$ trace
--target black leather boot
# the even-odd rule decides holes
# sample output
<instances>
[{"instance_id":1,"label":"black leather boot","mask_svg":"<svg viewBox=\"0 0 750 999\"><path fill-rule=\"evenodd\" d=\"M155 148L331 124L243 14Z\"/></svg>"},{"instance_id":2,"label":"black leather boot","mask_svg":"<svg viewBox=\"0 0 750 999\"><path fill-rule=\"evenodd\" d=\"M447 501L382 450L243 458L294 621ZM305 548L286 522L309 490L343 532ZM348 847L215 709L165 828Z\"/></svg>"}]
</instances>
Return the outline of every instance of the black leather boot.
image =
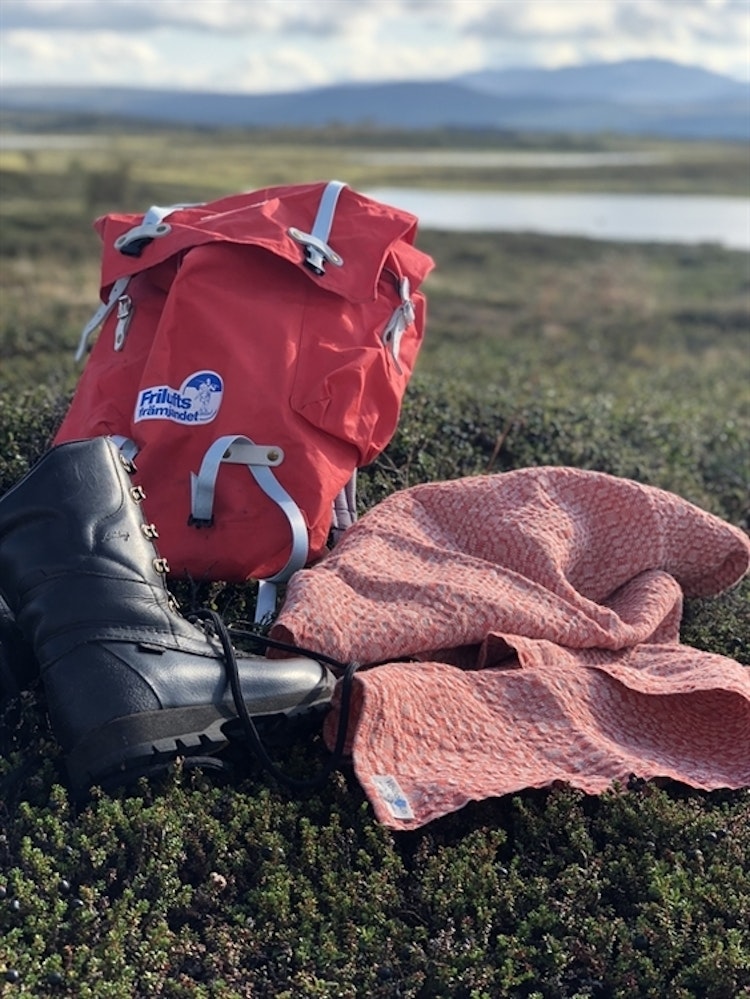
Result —
<instances>
[{"instance_id":1,"label":"black leather boot","mask_svg":"<svg viewBox=\"0 0 750 999\"><path fill-rule=\"evenodd\" d=\"M225 671L221 644L182 617L165 584L166 563L154 550L155 527L144 520L140 504L143 494L130 480L131 467L108 437L62 444L47 453L29 473L0 499L0 591L38 662L52 729L64 752L72 791L77 794L119 772L124 781L156 764L182 756L211 756L227 744L225 729L237 716ZM292 716L328 706L336 678L325 666L309 658L273 659L244 656L238 658L241 695L250 717Z\"/></svg>"},{"instance_id":2,"label":"black leather boot","mask_svg":"<svg viewBox=\"0 0 750 999\"><path fill-rule=\"evenodd\" d=\"M24 639L17 625L14 615L4 600L0 596L0 704L17 696L20 692L33 686L39 677L39 668L31 648Z\"/></svg>"}]
</instances>

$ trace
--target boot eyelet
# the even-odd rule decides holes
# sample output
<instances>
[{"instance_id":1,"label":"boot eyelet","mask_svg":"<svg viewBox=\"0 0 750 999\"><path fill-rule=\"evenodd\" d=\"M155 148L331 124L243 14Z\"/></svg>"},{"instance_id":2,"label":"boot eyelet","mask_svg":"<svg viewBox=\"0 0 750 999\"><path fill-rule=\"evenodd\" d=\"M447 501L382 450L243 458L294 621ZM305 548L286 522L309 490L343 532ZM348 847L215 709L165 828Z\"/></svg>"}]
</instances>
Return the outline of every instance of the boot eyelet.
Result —
<instances>
[{"instance_id":1,"label":"boot eyelet","mask_svg":"<svg viewBox=\"0 0 750 999\"><path fill-rule=\"evenodd\" d=\"M160 536L156 527L153 523L146 524L145 523L141 525L141 529L143 533L146 538L152 540L156 539Z\"/></svg>"},{"instance_id":2,"label":"boot eyelet","mask_svg":"<svg viewBox=\"0 0 750 999\"><path fill-rule=\"evenodd\" d=\"M170 570L166 558L158 557L154 558L152 563L156 572L160 574L168 574Z\"/></svg>"},{"instance_id":3,"label":"boot eyelet","mask_svg":"<svg viewBox=\"0 0 750 999\"><path fill-rule=\"evenodd\" d=\"M146 495L144 490L141 485L137 485L130 489L130 493L132 498L136 503L140 503L144 499Z\"/></svg>"},{"instance_id":4,"label":"boot eyelet","mask_svg":"<svg viewBox=\"0 0 750 999\"><path fill-rule=\"evenodd\" d=\"M128 474L132 476L137 473L137 469L133 461L129 459L123 454L120 451L119 456L120 460L123 467Z\"/></svg>"}]
</instances>

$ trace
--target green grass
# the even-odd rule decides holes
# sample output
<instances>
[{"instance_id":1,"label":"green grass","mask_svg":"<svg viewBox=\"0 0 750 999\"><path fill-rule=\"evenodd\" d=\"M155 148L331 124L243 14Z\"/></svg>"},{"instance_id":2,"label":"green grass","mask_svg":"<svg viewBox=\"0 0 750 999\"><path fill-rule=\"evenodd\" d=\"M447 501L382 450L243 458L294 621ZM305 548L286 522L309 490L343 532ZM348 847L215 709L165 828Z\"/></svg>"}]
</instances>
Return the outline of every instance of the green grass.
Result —
<instances>
[{"instance_id":1,"label":"green grass","mask_svg":"<svg viewBox=\"0 0 750 999\"><path fill-rule=\"evenodd\" d=\"M53 197L57 206L69 212L100 207L134 210L151 204L210 198L272 184L303 182L337 177L356 187L401 186L515 190L600 191L749 196L750 151L743 143L681 142L644 138L541 136L452 131L407 134L341 129L308 132L219 132L150 128L119 130L85 120L66 129L89 145L66 148L0 151L0 185L4 191L3 211L36 213ZM646 152L660 157L657 163L593 169L521 169L511 166L425 166L419 152L458 149L489 153L499 151L553 151ZM414 163L380 164L371 162L371 153L384 151L414 154ZM34 121L8 119L6 129L16 135L35 130Z\"/></svg>"},{"instance_id":2,"label":"green grass","mask_svg":"<svg viewBox=\"0 0 750 999\"><path fill-rule=\"evenodd\" d=\"M252 760L235 759L236 777L224 787L178 766L160 782L72 805L38 692L4 706L0 717L0 996L91 999L303 999L307 997L619 999L733 999L750 993L750 796L748 791L703 793L675 785L638 783L592 798L562 787L473 804L414 833L394 834L377 825L352 774L338 774L321 793L297 801L267 783ZM419 240L439 264L428 284L429 330L396 436L386 452L360 476L363 509L410 483L547 463L599 469L671 489L745 529L750 528L750 277L747 256L710 247L642 246L525 236L423 233ZM251 183L331 175L331 154L377 144L367 136L268 136L249 153L246 138L128 134L118 138L114 158L9 163L0 158L6 184L0 240L0 492L10 486L46 448L77 378L71 351L96 299L98 246L89 224L95 172L112 173L126 150L134 165L118 181L129 210L176 192L193 200L233 187L245 169ZM686 602L682 640L750 665L750 584L715 599ZM254 588L213 585L196 593L230 615L252 602ZM296 773L313 773L327 758L318 738L299 743L281 762ZM685 164L710 149L684 147L682 177L694 176ZM413 140L394 136L392 149Z\"/></svg>"}]
</instances>

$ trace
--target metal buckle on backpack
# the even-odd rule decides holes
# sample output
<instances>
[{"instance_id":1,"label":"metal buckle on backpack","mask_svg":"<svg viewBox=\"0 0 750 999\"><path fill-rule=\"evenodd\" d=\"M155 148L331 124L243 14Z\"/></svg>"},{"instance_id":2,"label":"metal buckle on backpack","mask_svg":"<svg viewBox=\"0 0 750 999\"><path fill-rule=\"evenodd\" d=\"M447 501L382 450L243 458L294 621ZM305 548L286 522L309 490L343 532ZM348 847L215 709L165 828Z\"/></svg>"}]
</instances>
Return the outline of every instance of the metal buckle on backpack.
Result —
<instances>
[{"instance_id":1,"label":"metal buckle on backpack","mask_svg":"<svg viewBox=\"0 0 750 999\"><path fill-rule=\"evenodd\" d=\"M134 310L132 298L128 294L123 294L117 300L117 310L116 314L117 322L115 329L114 340L114 351L120 351L123 349L127 333L132 317Z\"/></svg>"},{"instance_id":2,"label":"metal buckle on backpack","mask_svg":"<svg viewBox=\"0 0 750 999\"><path fill-rule=\"evenodd\" d=\"M344 263L343 258L324 241L309 233L304 232L294 227L290 227L287 231L289 236L305 248L305 265L321 277L325 272L325 263L329 262L339 267Z\"/></svg>"},{"instance_id":3,"label":"metal buckle on backpack","mask_svg":"<svg viewBox=\"0 0 750 999\"><path fill-rule=\"evenodd\" d=\"M144 219L143 223L120 235L114 242L114 246L122 254L133 257L140 257L145 247L149 245L154 239L171 233L171 226L165 222L149 223Z\"/></svg>"}]
</instances>

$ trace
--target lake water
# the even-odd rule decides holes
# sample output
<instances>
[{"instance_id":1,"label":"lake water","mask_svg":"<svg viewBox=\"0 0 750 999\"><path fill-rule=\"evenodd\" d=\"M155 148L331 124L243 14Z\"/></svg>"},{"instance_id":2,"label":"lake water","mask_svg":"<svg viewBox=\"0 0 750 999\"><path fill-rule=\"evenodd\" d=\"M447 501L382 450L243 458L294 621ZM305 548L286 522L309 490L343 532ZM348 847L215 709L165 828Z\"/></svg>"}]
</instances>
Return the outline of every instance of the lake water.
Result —
<instances>
[{"instance_id":1,"label":"lake water","mask_svg":"<svg viewBox=\"0 0 750 999\"><path fill-rule=\"evenodd\" d=\"M602 240L693 244L714 243L729 249L750 251L750 198L676 195L480 192L393 188L384 188L367 191L371 197L416 214L423 228L459 231L529 232L544 234L580 236Z\"/></svg>"},{"instance_id":2,"label":"lake water","mask_svg":"<svg viewBox=\"0 0 750 999\"><path fill-rule=\"evenodd\" d=\"M22 134L8 133L1 133L0 138L0 151L13 151L30 152L52 150L70 150L94 148L105 145L106 141L99 137L93 136L75 135Z\"/></svg>"}]
</instances>

